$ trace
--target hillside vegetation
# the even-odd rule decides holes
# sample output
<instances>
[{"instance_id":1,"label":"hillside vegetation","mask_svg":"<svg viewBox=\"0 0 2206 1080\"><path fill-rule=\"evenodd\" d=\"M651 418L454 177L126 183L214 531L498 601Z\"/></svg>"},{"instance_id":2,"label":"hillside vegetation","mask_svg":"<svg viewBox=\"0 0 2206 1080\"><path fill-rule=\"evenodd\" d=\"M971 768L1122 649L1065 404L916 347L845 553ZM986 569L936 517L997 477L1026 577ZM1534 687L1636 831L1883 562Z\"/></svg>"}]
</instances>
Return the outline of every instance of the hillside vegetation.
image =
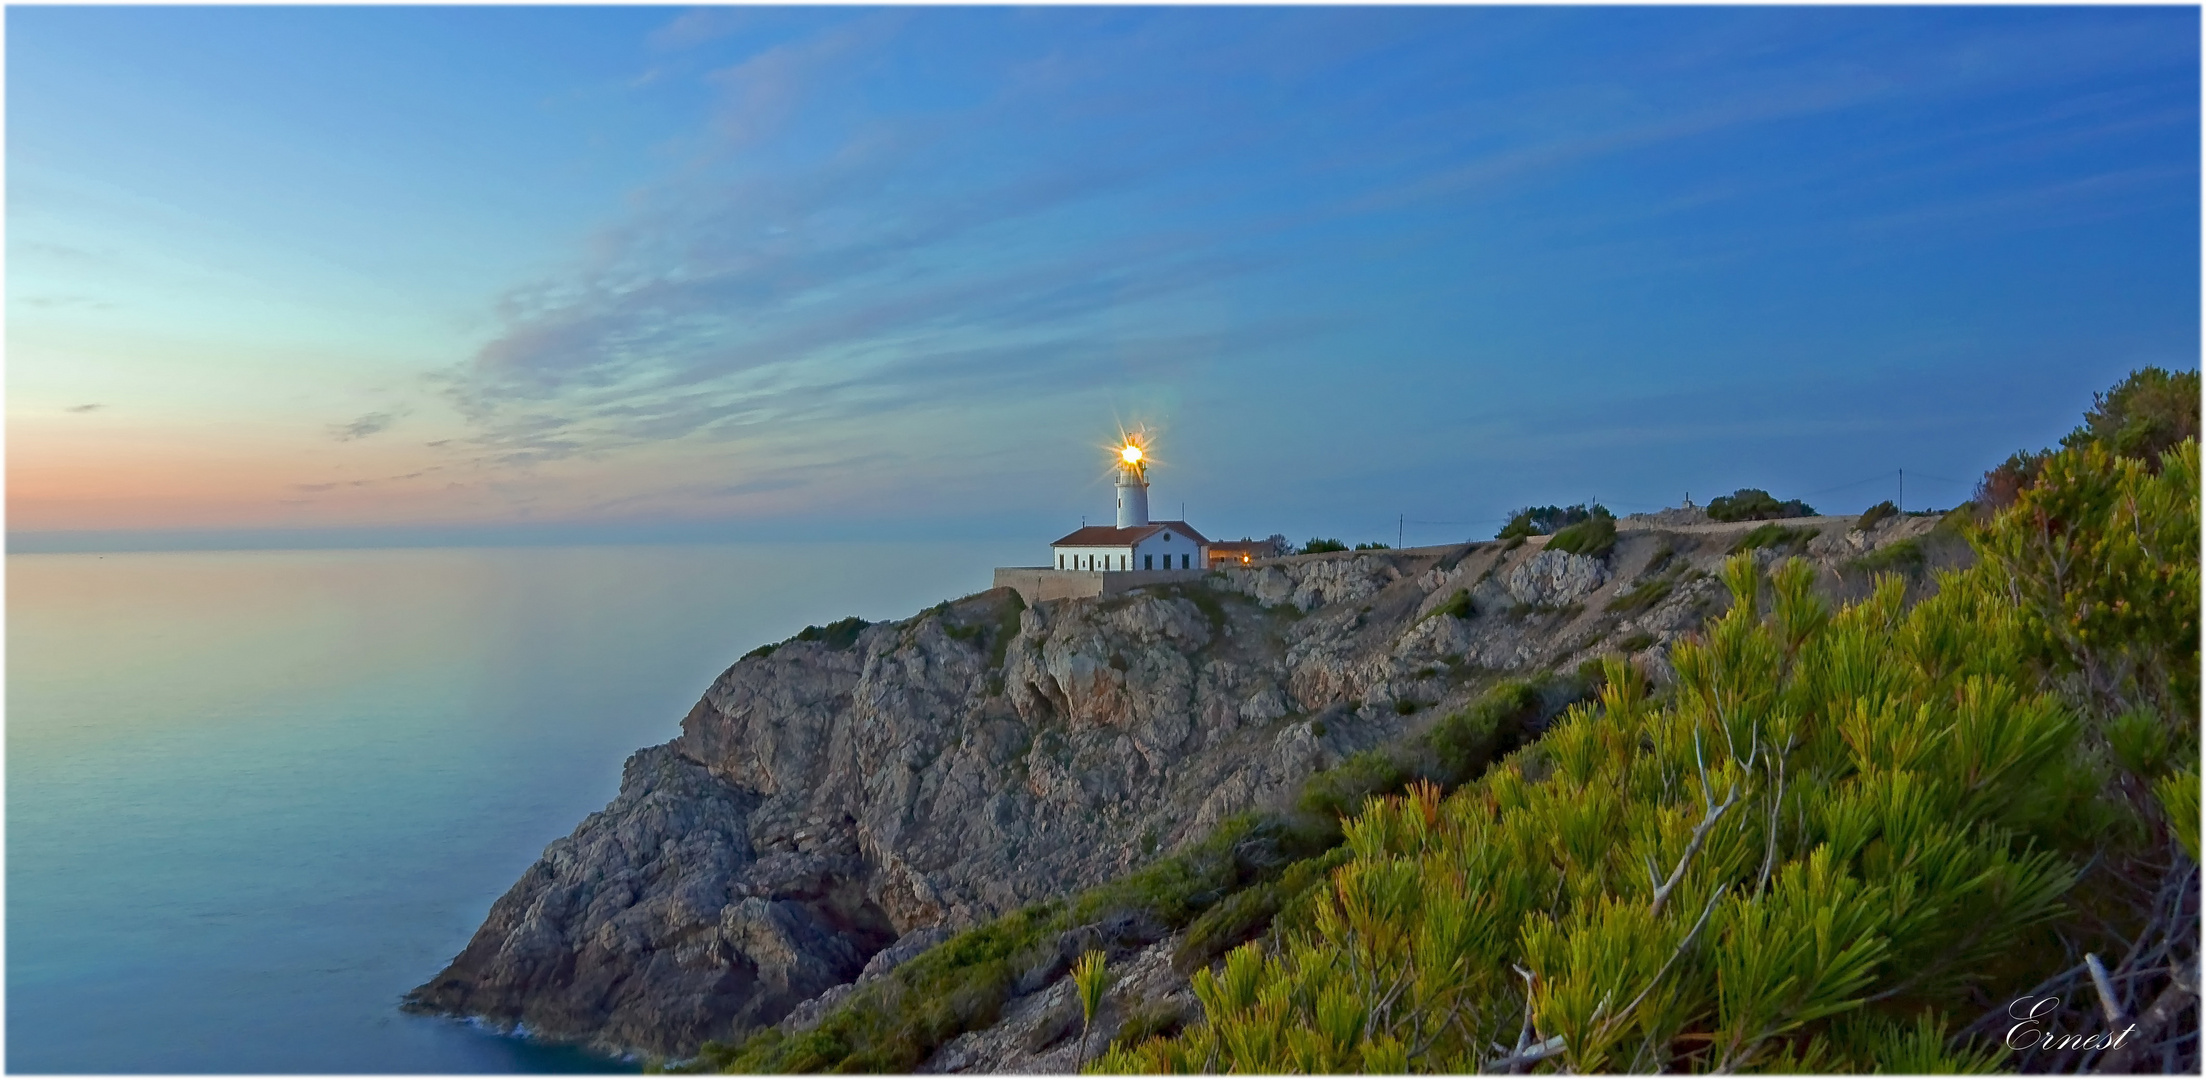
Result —
<instances>
[{"instance_id":1,"label":"hillside vegetation","mask_svg":"<svg viewBox=\"0 0 2206 1080\"><path fill-rule=\"evenodd\" d=\"M1344 827L1347 854L1306 904L1193 980L1203 1017L1180 1032L1114 1048L1094 1068L1109 1072L1538 1071L2197 1071L2199 450L2195 436L2139 457L2139 423L2108 423L2117 439L2080 438L2040 457L2006 509L1970 529L1977 565L1939 575L1937 593L1908 610L1898 578L1885 578L1868 598L1832 611L1797 558L1761 572L1750 549L1732 558L1722 575L1735 603L1697 638L1670 649L1675 681L1657 694L1623 661L1610 661L1600 700L1575 706L1543 737L1448 795L1430 783L1370 803ZM2008 1003L2024 996L2060 1002L2018 1041Z\"/></svg>"},{"instance_id":2,"label":"hillside vegetation","mask_svg":"<svg viewBox=\"0 0 2206 1080\"><path fill-rule=\"evenodd\" d=\"M1311 553L1144 598L1043 604L1019 616L959 615L1000 639L959 671L1036 712L1038 747L1063 718L1123 725L1109 695L1031 701L1035 684L1083 686L1049 640L1077 641L1101 679L1131 696L1163 685L1114 619L1183 617L1206 679L1246 662L1219 648L1286 650L1305 715L1281 718L1275 744L1356 736L1327 769L1168 844L1142 834L1145 868L883 950L860 975L772 1022L704 1043L681 1071L1978 1071L2177 1071L2197 1069L2198 454L2195 416L2170 418L2163 381L2141 372L2147 392L2102 395L2093 421L2015 480L2005 506L1978 503L1933 520L1872 513L1848 528L1748 519L1716 535L1621 523L1597 507L1544 515L1553 535L1423 554ZM2052 1000L2015 1043L2014 1000ZM944 658L986 645L987 634L945 631ZM891 657L888 629L866 630L869 655ZM2121 418L2144 399L2149 423Z\"/></svg>"}]
</instances>

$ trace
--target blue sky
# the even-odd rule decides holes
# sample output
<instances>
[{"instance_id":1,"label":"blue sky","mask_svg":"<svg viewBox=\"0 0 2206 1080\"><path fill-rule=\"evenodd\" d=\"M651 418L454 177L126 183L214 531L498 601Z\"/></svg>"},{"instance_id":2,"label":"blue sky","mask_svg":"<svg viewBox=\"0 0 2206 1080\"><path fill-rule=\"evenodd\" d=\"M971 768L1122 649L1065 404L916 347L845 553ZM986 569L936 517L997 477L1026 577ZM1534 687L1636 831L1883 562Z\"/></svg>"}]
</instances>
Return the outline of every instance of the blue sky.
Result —
<instances>
[{"instance_id":1,"label":"blue sky","mask_svg":"<svg viewBox=\"0 0 2206 1080\"><path fill-rule=\"evenodd\" d=\"M1907 468L1909 506L1949 506L2007 452L2057 440L2098 391L2141 364L2195 368L2200 350L2199 23L2196 9L809 9L17 8L8 12L8 417L11 544L77 544L93 534L194 537L1050 537L1111 505L1102 449L1122 423L1157 431L1153 502L1212 533L1386 539L1407 515L1413 544L1489 534L1512 506L1596 498L1629 511L1756 486L1845 512L1892 495L1884 475Z\"/></svg>"}]
</instances>

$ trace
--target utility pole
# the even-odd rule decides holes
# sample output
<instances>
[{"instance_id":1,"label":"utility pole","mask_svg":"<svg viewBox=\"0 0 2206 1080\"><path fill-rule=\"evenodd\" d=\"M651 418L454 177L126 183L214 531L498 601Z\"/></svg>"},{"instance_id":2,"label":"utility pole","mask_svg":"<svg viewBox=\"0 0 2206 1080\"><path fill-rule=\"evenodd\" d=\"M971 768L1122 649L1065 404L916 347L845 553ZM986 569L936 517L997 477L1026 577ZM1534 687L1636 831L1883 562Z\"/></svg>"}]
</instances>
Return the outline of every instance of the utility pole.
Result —
<instances>
[{"instance_id":1,"label":"utility pole","mask_svg":"<svg viewBox=\"0 0 2206 1080\"><path fill-rule=\"evenodd\" d=\"M1898 469L1898 481L1899 501L1896 508L1904 515L1904 468Z\"/></svg>"},{"instance_id":2,"label":"utility pole","mask_svg":"<svg viewBox=\"0 0 2206 1080\"><path fill-rule=\"evenodd\" d=\"M1406 528L1406 513L1398 515L1398 538L1396 548L1400 549L1403 545Z\"/></svg>"}]
</instances>

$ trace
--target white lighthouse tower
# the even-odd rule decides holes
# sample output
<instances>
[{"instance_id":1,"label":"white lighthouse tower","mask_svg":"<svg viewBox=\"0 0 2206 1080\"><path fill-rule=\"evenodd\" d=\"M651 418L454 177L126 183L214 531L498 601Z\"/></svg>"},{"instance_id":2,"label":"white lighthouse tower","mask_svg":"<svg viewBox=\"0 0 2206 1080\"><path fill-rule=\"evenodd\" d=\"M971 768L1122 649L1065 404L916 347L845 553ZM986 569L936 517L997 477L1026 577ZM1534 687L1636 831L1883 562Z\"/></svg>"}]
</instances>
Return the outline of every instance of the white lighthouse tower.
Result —
<instances>
[{"instance_id":1,"label":"white lighthouse tower","mask_svg":"<svg viewBox=\"0 0 2206 1080\"><path fill-rule=\"evenodd\" d=\"M1140 447L1129 442L1121 451L1121 461L1116 486L1117 499L1116 516L1116 527L1122 529L1146 526L1150 524L1147 494L1148 486L1145 473L1144 453Z\"/></svg>"}]
</instances>

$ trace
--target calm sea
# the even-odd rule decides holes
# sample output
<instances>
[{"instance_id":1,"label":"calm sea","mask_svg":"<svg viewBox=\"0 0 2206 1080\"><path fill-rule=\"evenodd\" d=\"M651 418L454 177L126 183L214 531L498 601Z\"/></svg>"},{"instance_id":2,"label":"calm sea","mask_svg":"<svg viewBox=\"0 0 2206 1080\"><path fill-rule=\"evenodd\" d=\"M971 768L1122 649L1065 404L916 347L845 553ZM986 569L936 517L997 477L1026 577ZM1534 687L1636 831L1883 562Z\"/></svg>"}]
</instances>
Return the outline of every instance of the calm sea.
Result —
<instances>
[{"instance_id":1,"label":"calm sea","mask_svg":"<svg viewBox=\"0 0 2206 1080\"><path fill-rule=\"evenodd\" d=\"M847 614L890 619L987 586L992 564L1035 560L1023 546L810 544L7 556L6 664L6 1068L18 1072L403 1072L612 1071L631 1065L396 1011L397 1000L459 951L492 902L544 848L611 797L628 752L667 739L712 678L750 647Z\"/></svg>"}]
</instances>

